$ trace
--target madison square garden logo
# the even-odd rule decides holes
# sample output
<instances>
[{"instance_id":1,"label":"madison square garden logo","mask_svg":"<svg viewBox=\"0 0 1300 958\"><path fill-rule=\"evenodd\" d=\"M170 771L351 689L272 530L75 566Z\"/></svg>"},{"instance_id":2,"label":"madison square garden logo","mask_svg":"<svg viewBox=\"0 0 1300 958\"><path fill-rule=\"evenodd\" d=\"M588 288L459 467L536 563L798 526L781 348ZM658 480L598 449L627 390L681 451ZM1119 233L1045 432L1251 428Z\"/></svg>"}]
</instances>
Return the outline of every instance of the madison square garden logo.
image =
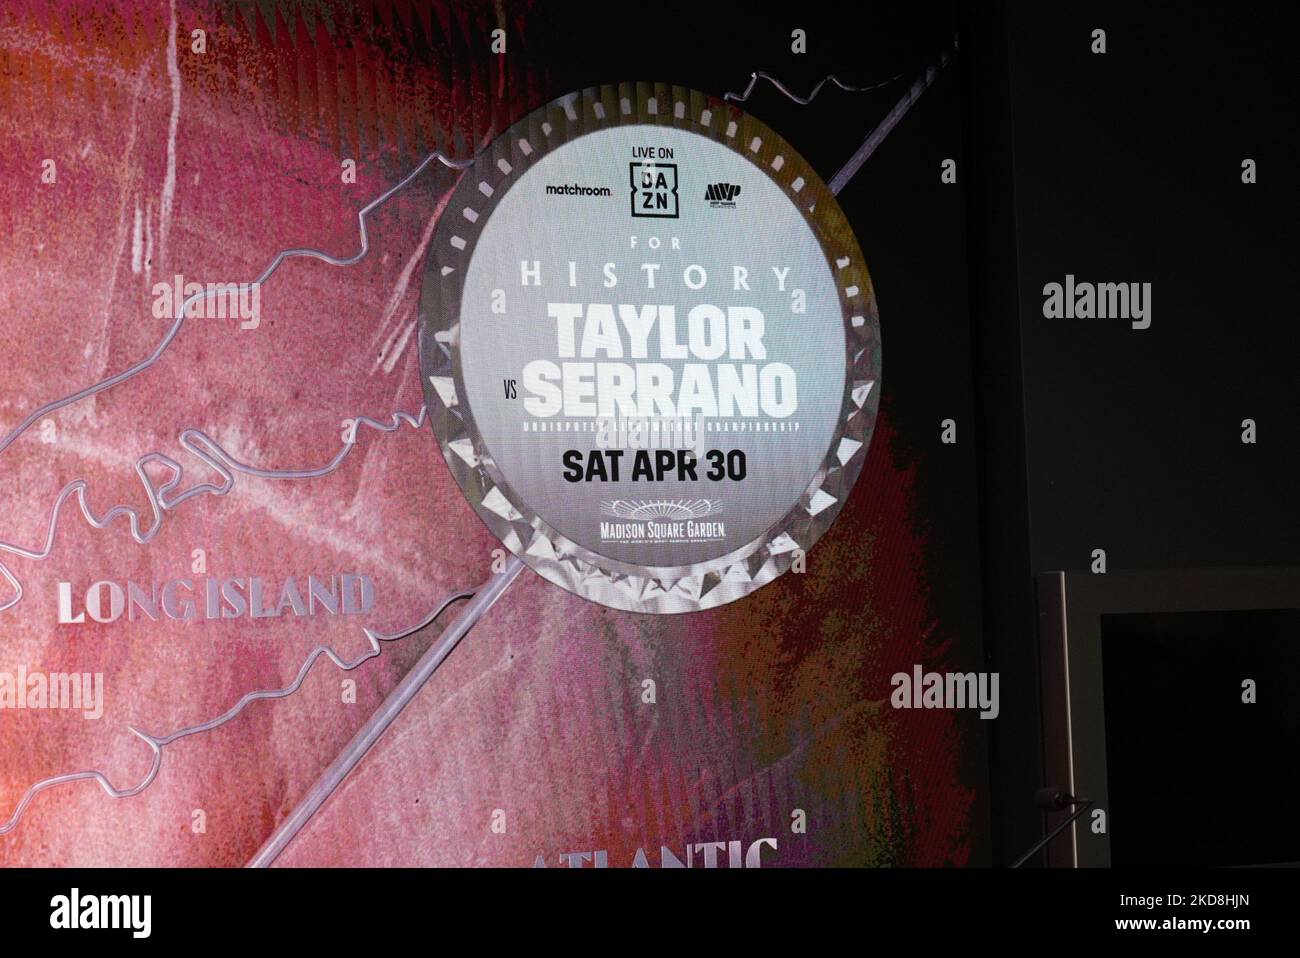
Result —
<instances>
[{"instance_id":1,"label":"madison square garden logo","mask_svg":"<svg viewBox=\"0 0 1300 958\"><path fill-rule=\"evenodd\" d=\"M488 147L463 174L435 230L421 294L420 359L430 419L446 463L473 508L505 546L546 579L591 600L622 610L676 614L740 599L781 575L824 534L848 498L867 454L878 407L881 354L875 294L857 242L830 190L788 142L734 105L689 89L661 84L629 83L591 88L559 98L520 120ZM582 184L582 202L549 185ZM631 202L618 190L603 190L630 177Z\"/></svg>"}]
</instances>

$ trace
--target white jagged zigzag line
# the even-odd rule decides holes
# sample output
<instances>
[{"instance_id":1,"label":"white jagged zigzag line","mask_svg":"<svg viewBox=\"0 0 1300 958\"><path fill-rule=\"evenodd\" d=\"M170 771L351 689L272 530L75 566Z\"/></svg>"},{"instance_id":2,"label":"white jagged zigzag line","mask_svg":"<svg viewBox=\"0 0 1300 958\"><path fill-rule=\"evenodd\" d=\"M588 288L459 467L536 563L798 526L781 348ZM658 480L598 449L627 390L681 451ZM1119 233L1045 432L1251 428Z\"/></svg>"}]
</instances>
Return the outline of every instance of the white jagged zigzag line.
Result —
<instances>
[{"instance_id":1,"label":"white jagged zigzag line","mask_svg":"<svg viewBox=\"0 0 1300 958\"><path fill-rule=\"evenodd\" d=\"M749 99L758 81L765 80L772 84L778 91L797 104L803 106L809 105L828 82L833 84L842 91L855 93L866 92L884 87L901 79L902 73L872 84L861 86L848 85L832 74L823 77L812 89L806 97L801 97L791 91L777 78L763 71L752 72L749 82L743 93L728 92L723 95L723 99L730 102L743 103Z\"/></svg>"},{"instance_id":2,"label":"white jagged zigzag line","mask_svg":"<svg viewBox=\"0 0 1300 958\"><path fill-rule=\"evenodd\" d=\"M152 784L161 769L163 748L182 738L212 730L234 719L254 700L286 698L298 691L317 659L325 655L342 671L351 671L382 653L381 643L400 640L430 625L453 603L473 596L478 589L469 589L450 595L417 624L391 634L382 634L367 628L363 630L370 647L350 662L343 660L331 646L317 646L307 655L295 678L289 685L274 689L260 689L245 694L230 709L207 722L182 728L162 736L152 735L128 725L129 730L149 745L154 755L150 769L137 785L120 789L114 786L103 771L94 769L62 774L38 781L27 789L8 821L0 825L0 836L15 829L30 802L42 791L60 785L89 780L97 782L107 795L113 798L124 798L139 794Z\"/></svg>"},{"instance_id":3,"label":"white jagged zigzag line","mask_svg":"<svg viewBox=\"0 0 1300 958\"><path fill-rule=\"evenodd\" d=\"M197 302L222 291L205 289L185 299L178 307L174 323L155 349L148 357L124 371L86 388L40 407L28 415L23 421L0 440L0 455L37 421L55 411L90 397L128 380L156 364L183 327L188 308ZM449 168L461 170L469 168L478 154L465 160L451 160L439 151L433 151L396 184L369 203L357 213L361 248L351 257L339 258L312 247L299 247L280 251L259 277L249 285L260 285L268 280L286 259L301 257L315 258L335 266L351 266L363 259L370 250L365 217L407 186L436 158Z\"/></svg>"},{"instance_id":4,"label":"white jagged zigzag line","mask_svg":"<svg viewBox=\"0 0 1300 958\"><path fill-rule=\"evenodd\" d=\"M387 424L364 416L356 418L351 439L326 466L309 470L265 470L238 461L201 430L190 428L180 433L180 445L221 474L222 484L202 483L168 500L165 496L180 483L184 469L162 453L149 453L134 465L149 498L154 523L146 533L141 533L139 511L119 504L97 520L85 499L86 480L75 480L61 491L52 510L43 549L34 551L0 541L0 550L38 560L50 555L61 510L68 498L75 494L86 520L95 528L103 528L115 518L126 516L134 539L142 544L152 540L161 526L164 512L199 494L225 495L234 484L234 471L267 479L314 478L330 474L342 464L355 444L355 428L363 424L383 432L397 431L403 421L416 428L422 424L427 411L423 406L416 416L398 410ZM298 690L315 661L323 654L347 672L381 653L380 642L399 639L431 623L450 603L474 594L471 589L449 597L418 625L389 636L364 629L371 648L350 663L343 661L331 647L318 646L308 654L293 683L283 688L248 692L231 709L211 721L157 737L128 726L129 730L149 744L155 755L149 771L140 784L118 790L101 770L91 769L45 778L28 788L7 822L0 826L0 836L14 830L34 796L51 787L86 780L96 781L110 797L120 798L138 795L154 781L162 765L162 747L184 737L215 728L236 717L252 700L288 697ZM179 303L173 325L150 355L121 373L36 409L0 440L0 456L36 422L53 412L125 382L155 365L178 335L191 305L218 291L206 288ZM370 251L365 218L412 181L436 159L451 169L467 169L477 157L456 161L435 150L397 183L357 211L361 249L351 257L339 258L314 248L302 247L279 251L254 284L259 285L269 279L286 259L298 257L316 258L335 266L352 266ZM21 601L24 590L17 579L1 561L0 574L15 588L15 597L0 607L0 613ZM156 487L145 471L146 465L157 462L170 469L171 477Z\"/></svg>"},{"instance_id":5,"label":"white jagged zigzag line","mask_svg":"<svg viewBox=\"0 0 1300 958\"><path fill-rule=\"evenodd\" d=\"M220 488L207 483L192 488L168 502L164 496L180 482L182 469L175 461L160 453L151 453L138 460L135 466L149 497L154 522L147 534L140 532L138 511L126 506L115 506L101 519L96 519L85 498L86 481L77 479L60 491L51 514L44 549L33 550L0 541L0 550L31 559L43 559L49 555L63 502L75 493L87 522L99 530L119 516L127 516L135 542L143 544L153 539L161 525L163 512L198 494L226 495L234 480L227 469L195 447L195 441L206 445L238 472L264 478L310 478L326 475L338 467L351 449L347 443L332 463L322 470L301 472L257 469L238 462L207 435L196 429L185 429L179 437L182 446L222 474L224 482ZM51 413L127 381L155 365L181 331L189 306L220 291L205 289L187 298L179 305L173 325L148 357L118 374L72 394L39 407L0 440L0 456L35 423ZM259 285L268 280L285 260L297 257L312 257L336 266L350 266L360 261L369 251L366 217L407 186L436 159L450 169L464 170L473 164L479 153L464 160L451 160L440 151L433 151L404 177L357 212L360 250L351 257L339 258L312 247L299 247L280 251L252 285ZM847 92L867 92L897 81L901 75L861 87L846 84L831 73L821 79L804 98L792 92L777 78L763 71L754 71L744 93L725 92L722 99L742 103L748 100L760 78L771 83L778 91L799 105L808 105L828 82ZM0 606L0 614L17 604L23 597L22 585L1 560L0 575L14 588L15 596ZM151 462L159 462L172 471L172 477L156 490L143 468ZM398 427L398 416L418 427L421 421L412 421L408 413L393 414L391 429L365 416L355 420L387 432Z\"/></svg>"},{"instance_id":6,"label":"white jagged zigzag line","mask_svg":"<svg viewBox=\"0 0 1300 958\"><path fill-rule=\"evenodd\" d=\"M51 554L63 506L74 494L88 524L96 529L104 529L116 518L126 517L133 540L142 545L151 541L161 529L165 513L191 498L205 494L223 497L234 487L236 473L267 479L307 479L324 477L336 471L348 457L355 444L356 429L363 425L384 433L395 432L404 423L418 429L426 419L426 408L422 406L416 415L396 410L387 423L363 416L355 417L351 443L347 441L329 463L316 469L300 470L278 470L255 467L239 461L203 431L193 428L182 430L178 440L181 446L220 475L220 484L202 482L168 500L167 496L181 481L185 470L174 459L156 451L138 459L134 468L144 487L152 515L151 525L142 533L140 511L126 505L116 505L101 517L95 516L86 499L87 480L74 480L59 493L49 519L44 544L39 548L28 548L0 540L0 551L32 560L43 560ZM4 562L0 560L0 574L14 589L14 596L0 606L0 614L18 604L24 596L22 584ZM165 466L171 474L161 485L155 485L145 468L154 462Z\"/></svg>"},{"instance_id":7,"label":"white jagged zigzag line","mask_svg":"<svg viewBox=\"0 0 1300 958\"><path fill-rule=\"evenodd\" d=\"M84 516L93 527L102 528L119 516L127 516L133 538L142 545L153 538L161 526L162 513L199 494L225 495L234 484L232 471L265 478L314 478L336 470L356 442L346 443L327 467L302 471L264 470L239 462L202 431L191 428L180 433L181 446L222 474L223 484L201 483L168 501L165 495L179 483L184 469L162 453L151 453L138 460L135 467L149 496L154 522L148 533L140 534L139 512L128 506L116 506L97 521L85 500L86 480L75 480L61 491L52 510L45 546L40 552L0 542L0 550L37 560L49 556L63 502L76 493ZM239 715L254 700L284 698L297 692L318 657L325 654L341 669L349 672L382 652L381 642L400 639L432 623L452 602L473 596L475 589L451 595L418 625L388 636L364 629L371 648L350 663L343 661L331 647L318 646L309 653L293 682L284 688L249 692L222 715L199 725L183 728L160 738L128 726L129 730L150 745L155 758L141 783L126 789L115 788L104 773L96 769L63 774L44 779L28 788L9 820L0 827L0 836L14 830L35 794L58 785L87 780L95 780L110 797L121 798L141 794L156 778L162 763L162 749L175 740L219 727ZM206 289L187 298L178 306L174 324L149 356L120 373L34 410L16 427L0 439L0 456L40 418L125 382L155 365L182 329L189 306L219 291ZM433 151L396 184L358 211L360 250L351 257L339 258L309 246L281 250L252 285L259 285L269 279L287 258L312 257L335 266L352 266L370 251L365 217L412 182L435 159L452 169L464 170L473 164L479 154L460 161L448 159L441 151ZM768 73L756 71L742 94L724 93L724 101L746 102L760 78L768 81L798 105L809 105L828 81L847 92L866 92L899 80L898 76L864 87L849 86L830 74L817 83L807 97L801 98ZM428 411L423 406L417 416L395 411L388 425L363 416L355 421L389 433L398 429L402 420L418 428ZM156 488L143 469L150 462L161 462L173 475ZM16 589L16 597L0 607L1 613L22 600L22 585L1 561L0 574ZM205 454L195 443L205 444L214 455Z\"/></svg>"},{"instance_id":8,"label":"white jagged zigzag line","mask_svg":"<svg viewBox=\"0 0 1300 958\"><path fill-rule=\"evenodd\" d=\"M147 533L141 533L139 512L127 506L115 506L101 520L96 518L85 499L86 480L74 480L59 493L52 511L44 547L38 551L0 541L0 551L38 560L49 556L61 508L70 496L77 495L83 515L92 526L100 530L117 517L127 516L133 538L141 545L153 539L161 525L163 512L200 493L226 495L234 481L229 470L196 446L202 443L236 471L265 478L312 478L330 474L346 457L352 444L345 444L331 464L320 470L297 471L261 470L238 462L205 433L191 427L180 434L181 445L223 475L222 487L206 483L185 491L169 502L165 495L180 482L182 469L175 461L160 453L150 453L136 462L135 469L146 489L155 521ZM127 381L155 365L182 330L190 306L221 290L205 288L179 303L173 324L149 356L120 373L34 410L16 427L0 440L0 456L37 421L56 411ZM366 256L370 247L366 222L368 215L410 184L435 159L452 169L468 169L478 154L465 160L450 160L440 151L433 151L393 186L357 211L360 248L353 256L339 258L313 247L298 247L280 251L252 284L259 286L270 278L284 261L298 257L316 258L334 266L352 266ZM0 606L1 613L22 601L23 587L6 565L0 561L0 575L15 589L15 596ZM418 422L401 411L393 415L391 428L365 416L355 420L387 432L397 429L399 416L415 427L421 424L425 412L422 408ZM143 468L154 461L170 469L172 476L156 490Z\"/></svg>"}]
</instances>

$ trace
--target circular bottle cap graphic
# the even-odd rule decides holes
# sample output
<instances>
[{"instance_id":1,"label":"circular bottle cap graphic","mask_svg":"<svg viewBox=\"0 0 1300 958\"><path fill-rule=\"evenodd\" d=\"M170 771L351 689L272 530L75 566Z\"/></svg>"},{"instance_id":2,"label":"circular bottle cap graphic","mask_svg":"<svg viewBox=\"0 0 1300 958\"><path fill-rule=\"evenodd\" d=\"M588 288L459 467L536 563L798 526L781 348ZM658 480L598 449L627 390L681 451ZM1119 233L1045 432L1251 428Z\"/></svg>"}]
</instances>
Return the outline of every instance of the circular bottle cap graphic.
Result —
<instances>
[{"instance_id":1,"label":"circular bottle cap graphic","mask_svg":"<svg viewBox=\"0 0 1300 958\"><path fill-rule=\"evenodd\" d=\"M847 499L865 458L877 414L880 344L875 296L860 249L832 193L785 140L731 104L692 90L660 83L594 87L559 98L514 124L467 168L443 211L427 258L420 305L420 358L429 416L448 466L474 509L506 546L546 579L589 599L623 610L672 614L712 607L741 598L780 575L825 532Z\"/></svg>"}]
</instances>

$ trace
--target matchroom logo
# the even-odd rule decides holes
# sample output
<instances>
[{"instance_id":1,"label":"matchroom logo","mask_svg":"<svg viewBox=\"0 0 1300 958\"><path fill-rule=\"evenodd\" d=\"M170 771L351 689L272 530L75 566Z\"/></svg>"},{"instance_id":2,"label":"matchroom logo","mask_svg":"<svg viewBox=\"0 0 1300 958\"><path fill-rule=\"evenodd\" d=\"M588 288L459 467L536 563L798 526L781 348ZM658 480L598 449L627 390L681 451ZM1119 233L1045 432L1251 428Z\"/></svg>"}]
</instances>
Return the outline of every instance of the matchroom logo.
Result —
<instances>
[{"instance_id":1,"label":"matchroom logo","mask_svg":"<svg viewBox=\"0 0 1300 958\"><path fill-rule=\"evenodd\" d=\"M546 185L546 194L557 196L586 196L607 197L612 196L612 191L609 187L599 186L587 186L576 183L567 183L558 185L550 184Z\"/></svg>"}]
</instances>

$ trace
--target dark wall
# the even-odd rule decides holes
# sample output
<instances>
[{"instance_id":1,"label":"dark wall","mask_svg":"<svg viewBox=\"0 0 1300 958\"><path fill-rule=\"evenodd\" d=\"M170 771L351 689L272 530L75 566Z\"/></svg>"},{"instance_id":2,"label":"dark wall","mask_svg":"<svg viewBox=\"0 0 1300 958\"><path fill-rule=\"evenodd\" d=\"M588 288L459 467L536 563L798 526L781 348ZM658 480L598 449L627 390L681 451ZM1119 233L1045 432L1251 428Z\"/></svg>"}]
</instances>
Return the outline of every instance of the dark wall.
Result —
<instances>
[{"instance_id":1,"label":"dark wall","mask_svg":"<svg viewBox=\"0 0 1300 958\"><path fill-rule=\"evenodd\" d=\"M1092 549L1103 548L1111 569L1300 563L1300 516L1295 497L1300 443L1297 355L1297 190L1294 178L1298 126L1293 33L1271 9L1223 4L1216 12L1183 3L1057 5L1024 3L1011 8L1009 39L1032 563L1035 570L1087 568ZM1044 283L1063 282L1068 272L1080 280L1152 283L1152 324L1141 331L1121 319L1046 319L1042 312ZM1257 444L1242 444L1242 419L1257 422ZM1242 184L1244 158L1257 161L1258 183ZM1106 30L1107 53L1090 52L1094 28Z\"/></svg>"},{"instance_id":2,"label":"dark wall","mask_svg":"<svg viewBox=\"0 0 1300 958\"><path fill-rule=\"evenodd\" d=\"M966 6L962 26L965 128L985 576L987 654L1002 679L1002 714L989 736L994 859L1008 862L1043 833L1031 795L1042 782L1040 714L1032 576L1045 570L1090 568L1092 550L1105 549L1108 569L1300 564L1300 517L1294 489L1300 474L1300 376L1297 371L1296 191L1297 93L1290 36L1279 14L1224 4L1217 10L1170 3L1062 5L1012 2ZM1071 274L1079 281L1151 283L1151 327L1139 330L1123 319L1045 318L1043 286ZM1258 183L1242 184L1242 160L1256 160ZM1257 422L1257 443L1242 444L1243 419ZM1106 53L1092 53L1094 29L1106 30Z\"/></svg>"}]
</instances>

